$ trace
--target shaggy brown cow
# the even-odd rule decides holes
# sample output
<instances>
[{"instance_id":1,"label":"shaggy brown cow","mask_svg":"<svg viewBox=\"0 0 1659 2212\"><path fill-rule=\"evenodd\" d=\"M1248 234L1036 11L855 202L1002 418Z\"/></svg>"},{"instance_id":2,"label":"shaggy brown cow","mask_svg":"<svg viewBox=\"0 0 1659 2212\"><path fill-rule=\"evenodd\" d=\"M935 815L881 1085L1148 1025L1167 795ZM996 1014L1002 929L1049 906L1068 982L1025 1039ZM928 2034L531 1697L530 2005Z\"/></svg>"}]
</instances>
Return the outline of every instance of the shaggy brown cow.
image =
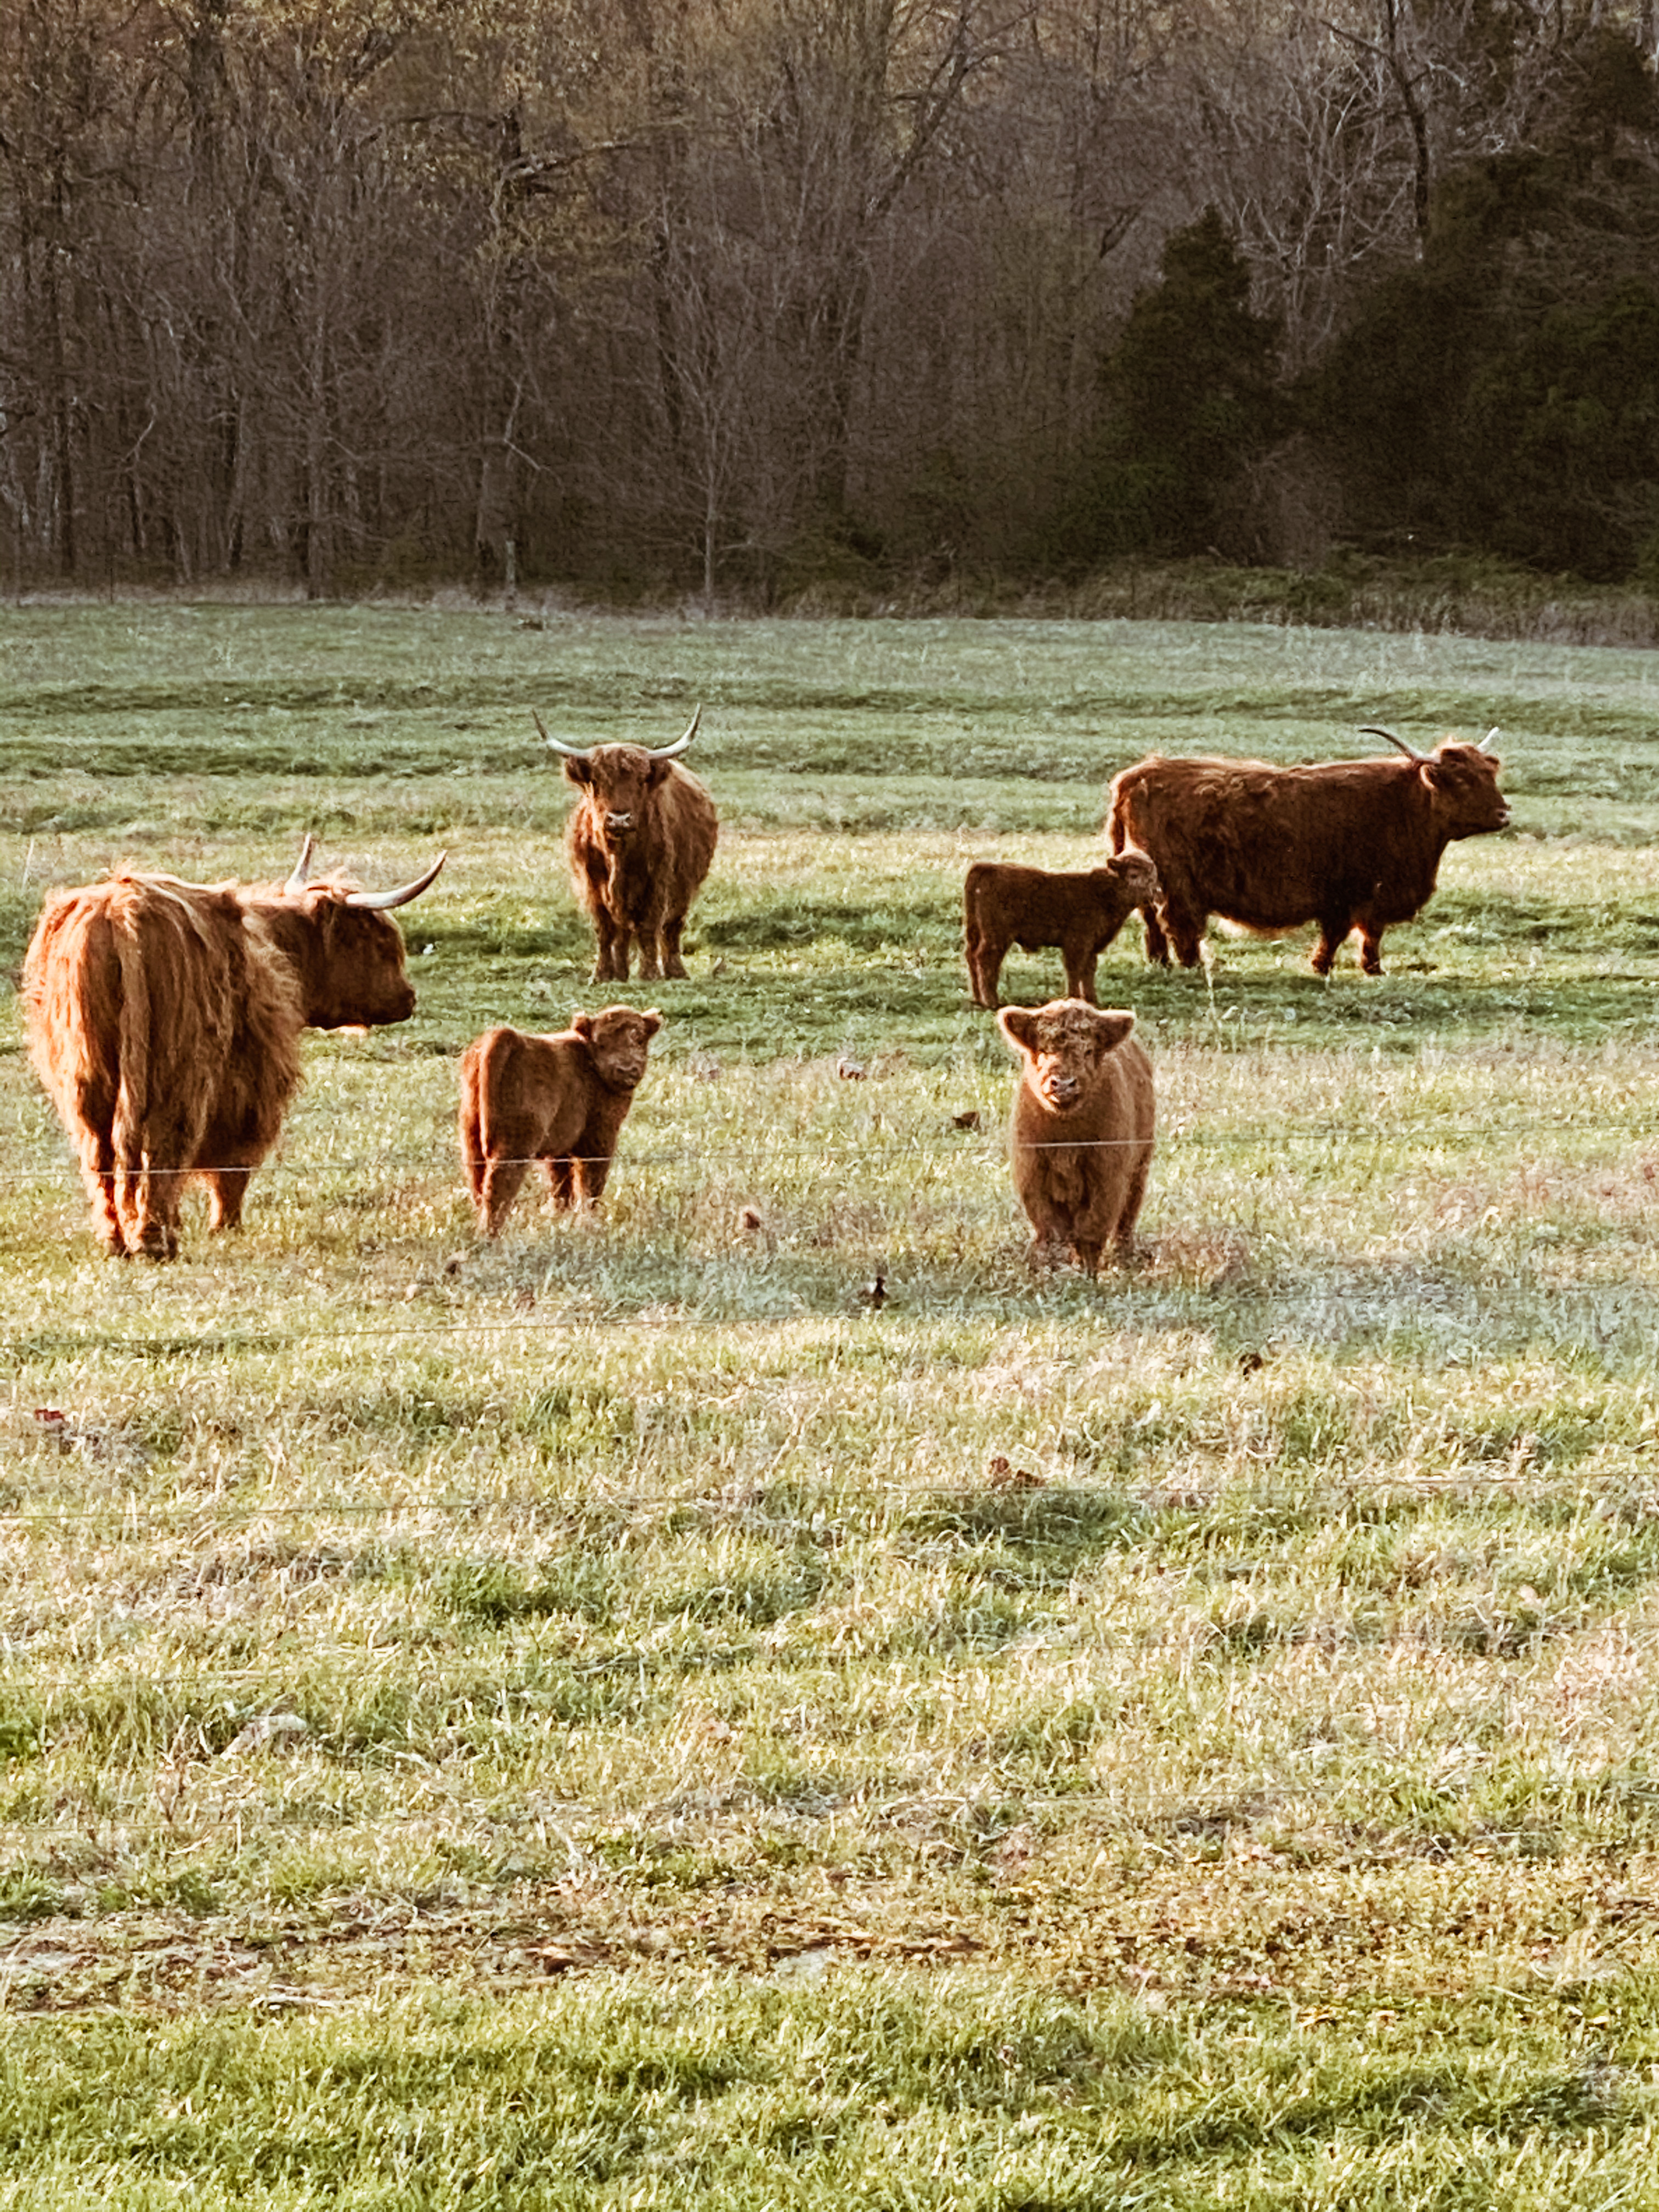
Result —
<instances>
[{"instance_id":1,"label":"shaggy brown cow","mask_svg":"<svg viewBox=\"0 0 1659 2212\"><path fill-rule=\"evenodd\" d=\"M1040 1263L1055 1245L1069 1245L1086 1273L1095 1273L1105 1246L1127 1255L1145 1194L1153 1150L1155 1107L1151 1062L1133 1033L1136 1017L1126 1010L1102 1010L1074 997L1033 1008L1005 1007L997 1017L1004 1035L1023 1057L1023 1080L1015 1099L1010 1135L1014 1188L1034 1230L1031 1261Z\"/></svg>"},{"instance_id":2,"label":"shaggy brown cow","mask_svg":"<svg viewBox=\"0 0 1659 2212\"><path fill-rule=\"evenodd\" d=\"M973 1003L990 1009L998 1006L1000 969L1012 944L1027 952L1058 946L1063 954L1067 994L1093 1005L1097 958L1136 907L1149 904L1158 890L1157 873L1146 854L1128 848L1101 866L1081 872L1051 872L1028 866L981 861L970 866L964 881L964 934Z\"/></svg>"},{"instance_id":3,"label":"shaggy brown cow","mask_svg":"<svg viewBox=\"0 0 1659 2212\"><path fill-rule=\"evenodd\" d=\"M22 989L33 1062L79 1156L97 1233L115 1256L174 1257L184 1186L195 1176L208 1187L213 1230L239 1224L248 1178L274 1143L301 1074L298 1040L301 1029L404 1021L415 1009L400 933L386 914L419 895L434 878L443 857L425 876L394 892L368 893L339 883L202 886L167 876L120 873L101 884L57 891L47 898L24 962Z\"/></svg>"},{"instance_id":4,"label":"shaggy brown cow","mask_svg":"<svg viewBox=\"0 0 1659 2212\"><path fill-rule=\"evenodd\" d=\"M1282 768L1252 760L1151 757L1120 773L1112 784L1106 826L1115 852L1133 845L1150 854L1159 874L1160 898L1145 912L1147 959L1167 965L1171 945L1183 967L1197 965L1208 917L1212 913L1250 932L1273 935L1316 921L1321 929L1311 966L1324 975L1350 930L1358 927L1364 972L1381 974L1379 947L1384 928L1414 917L1431 895L1447 842L1503 829L1510 813L1496 782L1500 760L1480 745L1445 741L1431 756L1419 752L1388 731L1367 727L1407 756Z\"/></svg>"},{"instance_id":5,"label":"shaggy brown cow","mask_svg":"<svg viewBox=\"0 0 1659 2212\"><path fill-rule=\"evenodd\" d=\"M537 714L536 726L548 745L564 758L564 774L583 793L567 825L566 841L574 890L594 924L598 951L591 981L627 981L632 940L639 939L641 980L686 976L680 941L689 908L709 869L717 841L718 820L713 800L702 782L677 763L700 726L700 707L684 733L673 744L654 750L628 744L606 744L580 751L551 738Z\"/></svg>"},{"instance_id":6,"label":"shaggy brown cow","mask_svg":"<svg viewBox=\"0 0 1659 2212\"><path fill-rule=\"evenodd\" d=\"M471 1042L461 1058L459 1135L468 1183L485 1235L495 1237L533 1161L542 1162L555 1207L591 1208L603 1194L620 1131L646 1070L649 1042L662 1024L660 1013L612 1006L594 1015L578 1012L568 1031L544 1036L499 1026Z\"/></svg>"}]
</instances>

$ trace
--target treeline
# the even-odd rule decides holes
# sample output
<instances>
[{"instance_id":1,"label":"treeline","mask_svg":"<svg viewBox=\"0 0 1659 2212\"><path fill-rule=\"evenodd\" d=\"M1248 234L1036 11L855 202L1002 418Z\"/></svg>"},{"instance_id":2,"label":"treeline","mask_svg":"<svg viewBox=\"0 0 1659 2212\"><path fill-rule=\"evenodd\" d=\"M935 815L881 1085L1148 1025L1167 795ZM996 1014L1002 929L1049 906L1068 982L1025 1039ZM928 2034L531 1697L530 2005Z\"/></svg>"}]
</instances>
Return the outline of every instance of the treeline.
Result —
<instances>
[{"instance_id":1,"label":"treeline","mask_svg":"<svg viewBox=\"0 0 1659 2212\"><path fill-rule=\"evenodd\" d=\"M1327 7L1204 0L0 0L0 555L17 583L282 577L317 595L445 580L560 583L623 599L666 587L763 605L971 575L1079 578L1128 557L1317 567L1338 547L1371 556L1477 554L1659 590L1659 127L1653 0L1332 0Z\"/></svg>"}]
</instances>

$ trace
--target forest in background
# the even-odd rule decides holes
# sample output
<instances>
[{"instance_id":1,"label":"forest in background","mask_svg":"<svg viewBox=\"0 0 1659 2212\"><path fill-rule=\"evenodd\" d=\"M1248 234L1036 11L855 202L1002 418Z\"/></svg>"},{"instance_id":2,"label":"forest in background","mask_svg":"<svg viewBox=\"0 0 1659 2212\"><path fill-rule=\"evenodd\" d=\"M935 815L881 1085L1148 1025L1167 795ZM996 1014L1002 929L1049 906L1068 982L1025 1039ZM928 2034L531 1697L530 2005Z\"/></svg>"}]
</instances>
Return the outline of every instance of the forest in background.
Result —
<instances>
[{"instance_id":1,"label":"forest in background","mask_svg":"<svg viewBox=\"0 0 1659 2212\"><path fill-rule=\"evenodd\" d=\"M1326 7L1210 0L0 0L0 554L15 586L275 580L317 598L448 581L568 587L623 603L669 589L720 605L852 606L862 594L967 576L1077 580L1122 562L1203 558L1317 572L1345 561L1486 557L1659 594L1659 123L1654 0L1330 0Z\"/></svg>"}]
</instances>

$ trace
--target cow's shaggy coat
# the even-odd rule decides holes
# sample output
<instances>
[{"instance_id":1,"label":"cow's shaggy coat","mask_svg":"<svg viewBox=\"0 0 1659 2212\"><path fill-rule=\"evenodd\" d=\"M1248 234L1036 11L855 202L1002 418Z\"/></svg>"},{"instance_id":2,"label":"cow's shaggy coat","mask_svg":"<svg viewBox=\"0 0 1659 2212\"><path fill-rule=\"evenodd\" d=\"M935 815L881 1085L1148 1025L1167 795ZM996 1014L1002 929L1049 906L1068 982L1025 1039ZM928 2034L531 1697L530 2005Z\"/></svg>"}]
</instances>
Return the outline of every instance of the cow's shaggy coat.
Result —
<instances>
[{"instance_id":1,"label":"cow's shaggy coat","mask_svg":"<svg viewBox=\"0 0 1659 2212\"><path fill-rule=\"evenodd\" d=\"M1311 965L1325 975L1349 931L1358 928L1363 969L1380 974L1380 940L1385 927L1414 918L1431 894L1447 843L1504 828L1510 811L1497 787L1499 760L1477 745L1446 741L1432 754L1282 768L1255 761L1152 757L1120 773L1111 786L1106 829L1115 852L1133 845L1152 855L1160 882L1159 899L1145 911L1147 959L1167 964L1171 947L1183 967L1197 965L1208 917L1212 914L1249 931L1272 934L1316 922L1321 932Z\"/></svg>"},{"instance_id":2,"label":"cow's shaggy coat","mask_svg":"<svg viewBox=\"0 0 1659 2212\"><path fill-rule=\"evenodd\" d=\"M964 882L964 948L974 1003L992 1009L999 1004L999 981L1003 963L1012 944L1029 952L1055 946L1062 951L1067 995L1095 1004L1097 964L1100 953L1113 941L1131 912L1151 902L1158 889L1156 870L1147 855L1132 849L1115 854L1102 866L1083 872L1057 872L1017 865L981 861L969 866Z\"/></svg>"},{"instance_id":3,"label":"cow's shaggy coat","mask_svg":"<svg viewBox=\"0 0 1659 2212\"><path fill-rule=\"evenodd\" d=\"M550 1035L527 1033L506 1026L493 1029L468 1045L461 1060L459 1134L468 1185L485 1235L496 1235L533 1162L541 1161L556 1207L591 1207L603 1195L620 1131L646 1070L649 1041L661 1025L661 1014L618 1006L576 1015L568 1031Z\"/></svg>"},{"instance_id":4,"label":"cow's shaggy coat","mask_svg":"<svg viewBox=\"0 0 1659 2212\"><path fill-rule=\"evenodd\" d=\"M239 1224L248 1179L275 1142L301 1074L298 1037L304 1026L366 1025L406 1020L415 1009L400 933L385 913L354 908L350 885L325 881L291 891L282 886L198 885L166 876L122 873L101 884L49 895L23 963L22 993L32 1061L79 1157L96 1232L115 1256L174 1257L185 1186L194 1176L207 1187L212 1229Z\"/></svg>"},{"instance_id":5,"label":"cow's shaggy coat","mask_svg":"<svg viewBox=\"0 0 1659 2212\"><path fill-rule=\"evenodd\" d=\"M1042 1262L1058 1247L1069 1247L1086 1272L1095 1273L1105 1249L1127 1255L1145 1195L1153 1150L1155 1105L1151 1062L1133 1032L1136 1017L1124 1010L1102 1010L1073 997L1035 1008L1004 1007L997 1018L1006 1038L1023 1057L1022 1079L1014 1103L1010 1136L1014 1188L1033 1228L1032 1261Z\"/></svg>"}]
</instances>

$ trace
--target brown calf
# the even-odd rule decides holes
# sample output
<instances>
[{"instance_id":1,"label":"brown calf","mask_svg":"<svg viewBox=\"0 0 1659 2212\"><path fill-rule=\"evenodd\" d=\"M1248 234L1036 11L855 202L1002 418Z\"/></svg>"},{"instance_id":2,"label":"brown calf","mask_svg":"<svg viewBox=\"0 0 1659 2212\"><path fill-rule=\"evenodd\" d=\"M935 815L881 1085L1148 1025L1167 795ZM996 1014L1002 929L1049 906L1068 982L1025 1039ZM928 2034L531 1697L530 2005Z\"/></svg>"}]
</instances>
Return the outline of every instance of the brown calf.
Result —
<instances>
[{"instance_id":1,"label":"brown calf","mask_svg":"<svg viewBox=\"0 0 1659 2212\"><path fill-rule=\"evenodd\" d=\"M646 1069L649 1041L661 1025L661 1014L614 1005L596 1014L578 1013L568 1031L544 1036L499 1026L471 1042L461 1058L459 1133L469 1188L485 1235L495 1237L533 1161L541 1161L555 1206L590 1208L603 1194L620 1130Z\"/></svg>"},{"instance_id":2,"label":"brown calf","mask_svg":"<svg viewBox=\"0 0 1659 2212\"><path fill-rule=\"evenodd\" d=\"M999 979L1003 961L1014 943L1028 952L1054 946L1062 951L1068 995L1094 1004L1097 961L1135 908L1148 906L1159 891L1156 869L1146 854L1129 848L1097 867L1080 872L1051 872L1029 866L981 861L969 866L964 882L965 951L974 1003L992 1009L999 1004Z\"/></svg>"},{"instance_id":3,"label":"brown calf","mask_svg":"<svg viewBox=\"0 0 1659 2212\"><path fill-rule=\"evenodd\" d=\"M1136 1017L1126 1010L1102 1010L1073 997L1035 1008L1004 1008L998 1024L1024 1063L1010 1128L1014 1188L1034 1230L1033 1263L1044 1260L1056 1245L1069 1245L1086 1273L1095 1273L1106 1246L1127 1255L1145 1194L1153 1150L1155 1106L1151 1063L1133 1032Z\"/></svg>"}]
</instances>

